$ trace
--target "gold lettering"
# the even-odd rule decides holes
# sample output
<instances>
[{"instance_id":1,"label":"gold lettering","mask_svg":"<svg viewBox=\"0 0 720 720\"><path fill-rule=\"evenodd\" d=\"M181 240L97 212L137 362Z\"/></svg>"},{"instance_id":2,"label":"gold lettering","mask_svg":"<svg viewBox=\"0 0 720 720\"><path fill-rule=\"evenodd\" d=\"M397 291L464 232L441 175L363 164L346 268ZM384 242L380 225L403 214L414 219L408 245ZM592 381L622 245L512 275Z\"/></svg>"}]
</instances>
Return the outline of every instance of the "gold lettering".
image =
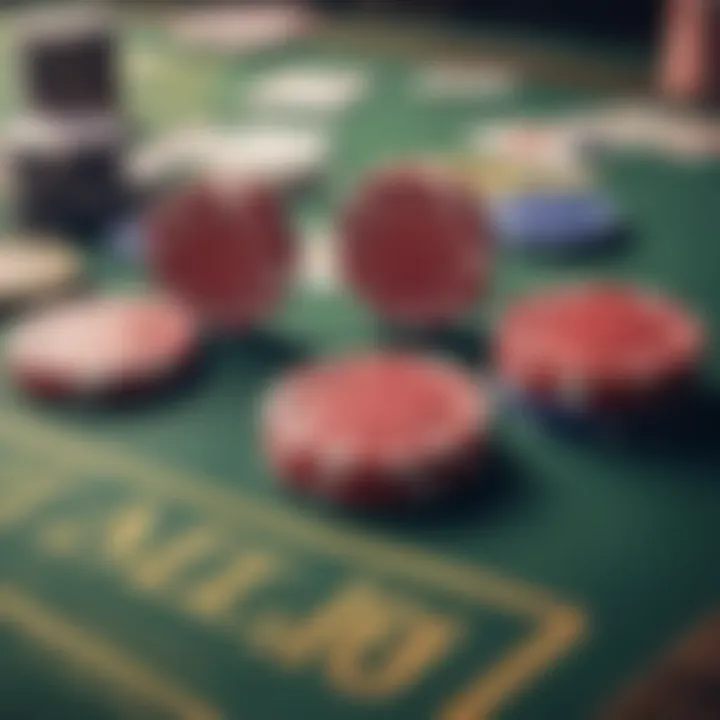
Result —
<instances>
[{"instance_id":1,"label":"gold lettering","mask_svg":"<svg viewBox=\"0 0 720 720\"><path fill-rule=\"evenodd\" d=\"M112 559L122 562L128 567L129 579L142 590L158 590L168 586L185 571L217 549L219 542L217 534L208 526L196 526L182 534L174 536L158 548L157 544L160 510L147 505L139 505L124 511L107 529L106 551Z\"/></svg>"},{"instance_id":2,"label":"gold lettering","mask_svg":"<svg viewBox=\"0 0 720 720\"><path fill-rule=\"evenodd\" d=\"M147 542L149 536L153 534L159 521L159 513L156 507L148 505L139 505L124 510L120 516L110 523L107 529L107 545L106 550L113 558L122 559L138 554Z\"/></svg>"},{"instance_id":3,"label":"gold lettering","mask_svg":"<svg viewBox=\"0 0 720 720\"><path fill-rule=\"evenodd\" d=\"M230 564L223 567L221 572L194 590L187 600L187 607L191 612L208 617L215 617L229 613L258 589L265 586L279 575L281 564L277 558L264 554L251 554L234 558Z\"/></svg>"},{"instance_id":4,"label":"gold lettering","mask_svg":"<svg viewBox=\"0 0 720 720\"><path fill-rule=\"evenodd\" d=\"M342 692L369 698L383 698L411 688L430 667L443 659L462 635L460 624L449 618L430 613L413 603L384 595L372 587L359 585L346 588L306 621L295 624L283 616L270 616L258 625L257 642L291 669L319 661L325 664L330 682Z\"/></svg>"},{"instance_id":5,"label":"gold lettering","mask_svg":"<svg viewBox=\"0 0 720 720\"><path fill-rule=\"evenodd\" d=\"M40 542L46 551L66 555L82 552L93 560L103 562L110 561L119 566L128 580L137 588L148 591L161 590L180 578L184 572L197 565L220 547L220 538L209 526L197 525L180 533L175 531L169 539L163 539L160 527L162 516L161 508L146 503L126 506L121 509L102 512L86 513L76 519L65 519L50 524L43 529Z\"/></svg>"},{"instance_id":6,"label":"gold lettering","mask_svg":"<svg viewBox=\"0 0 720 720\"><path fill-rule=\"evenodd\" d=\"M217 547L217 537L209 528L199 527L191 530L186 534L175 538L162 548L154 555L142 559L132 572L132 578L136 585L146 590L157 590L167 586L191 567L207 558Z\"/></svg>"}]
</instances>

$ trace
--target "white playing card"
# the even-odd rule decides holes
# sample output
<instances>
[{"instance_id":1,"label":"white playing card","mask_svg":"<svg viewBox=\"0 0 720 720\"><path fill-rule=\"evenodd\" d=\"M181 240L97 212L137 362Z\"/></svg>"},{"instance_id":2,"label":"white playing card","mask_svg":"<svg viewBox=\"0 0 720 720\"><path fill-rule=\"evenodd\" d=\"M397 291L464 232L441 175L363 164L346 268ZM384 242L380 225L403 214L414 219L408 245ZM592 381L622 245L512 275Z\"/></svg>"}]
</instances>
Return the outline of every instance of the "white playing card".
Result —
<instances>
[{"instance_id":1,"label":"white playing card","mask_svg":"<svg viewBox=\"0 0 720 720\"><path fill-rule=\"evenodd\" d=\"M336 253L336 249L333 232L329 228L315 227L307 230L303 235L302 252L300 267L300 280L302 287L313 292L325 294L333 292L341 288L340 273Z\"/></svg>"},{"instance_id":2,"label":"white playing card","mask_svg":"<svg viewBox=\"0 0 720 720\"><path fill-rule=\"evenodd\" d=\"M341 112L358 102L367 91L369 80L367 73L360 69L317 66L283 69L261 79L251 90L249 100L250 108L257 110L304 111L332 114Z\"/></svg>"},{"instance_id":3,"label":"white playing card","mask_svg":"<svg viewBox=\"0 0 720 720\"><path fill-rule=\"evenodd\" d=\"M478 154L499 157L523 164L551 168L569 168L582 165L584 159L578 135L573 127L565 125L561 120L515 120L506 122L480 126L471 131L469 141L471 149Z\"/></svg>"},{"instance_id":4,"label":"white playing card","mask_svg":"<svg viewBox=\"0 0 720 720\"><path fill-rule=\"evenodd\" d=\"M189 172L198 167L211 150L215 134L215 129L208 127L176 129L162 136L140 145L128 159L127 172L132 183L142 187L154 186Z\"/></svg>"},{"instance_id":5,"label":"white playing card","mask_svg":"<svg viewBox=\"0 0 720 720\"><path fill-rule=\"evenodd\" d=\"M674 110L660 105L641 101L622 101L576 115L574 122L583 127L586 135L597 147L619 152L647 151L680 160L694 161L716 157L720 152L720 125L717 121Z\"/></svg>"},{"instance_id":6,"label":"white playing card","mask_svg":"<svg viewBox=\"0 0 720 720\"><path fill-rule=\"evenodd\" d=\"M720 124L716 120L689 116L685 116L668 123L663 138L662 144L659 149L662 153L675 160L690 163L696 163L720 158Z\"/></svg>"},{"instance_id":7,"label":"white playing card","mask_svg":"<svg viewBox=\"0 0 720 720\"><path fill-rule=\"evenodd\" d=\"M471 99L498 96L515 93L520 85L520 78L511 68L499 65L473 65L453 63L437 63L424 68L418 74L416 80L417 91L420 96L433 99Z\"/></svg>"},{"instance_id":8,"label":"white playing card","mask_svg":"<svg viewBox=\"0 0 720 720\"><path fill-rule=\"evenodd\" d=\"M132 181L141 186L154 186L177 177L201 175L223 180L263 179L277 184L282 187L290 187L321 175L329 160L330 140L328 133L323 131L263 125L227 128L210 126L177 130L140 147L130 159L129 174Z\"/></svg>"},{"instance_id":9,"label":"white playing card","mask_svg":"<svg viewBox=\"0 0 720 720\"><path fill-rule=\"evenodd\" d=\"M668 112L660 106L641 100L628 100L615 102L575 115L575 122L582 125L587 139L598 148L614 151L627 151L653 149L661 144L671 118Z\"/></svg>"},{"instance_id":10,"label":"white playing card","mask_svg":"<svg viewBox=\"0 0 720 720\"><path fill-rule=\"evenodd\" d=\"M274 182L283 187L294 186L320 176L329 162L330 148L330 137L326 131L267 125L255 125L218 132L208 150L204 165L208 172L221 178L240 179L257 177Z\"/></svg>"}]
</instances>

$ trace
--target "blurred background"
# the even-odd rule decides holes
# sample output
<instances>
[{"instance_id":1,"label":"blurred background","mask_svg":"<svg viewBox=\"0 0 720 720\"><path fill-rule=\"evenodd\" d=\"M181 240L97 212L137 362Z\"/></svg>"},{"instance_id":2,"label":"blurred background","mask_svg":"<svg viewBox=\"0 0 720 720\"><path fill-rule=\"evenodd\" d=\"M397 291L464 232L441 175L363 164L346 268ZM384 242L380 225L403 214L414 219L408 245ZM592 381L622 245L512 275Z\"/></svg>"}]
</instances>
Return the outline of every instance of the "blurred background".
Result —
<instances>
[{"instance_id":1,"label":"blurred background","mask_svg":"<svg viewBox=\"0 0 720 720\"><path fill-rule=\"evenodd\" d=\"M409 18L441 21L488 22L507 24L515 28L536 29L577 33L592 38L616 39L651 44L658 29L662 13L662 3L658 0L587 0L580 2L572 0L307 0L306 4L328 11L374 15L389 14ZM188 0L110 0L107 4L113 4L119 7L173 7L177 8L282 4L273 0L261 2ZM53 3L28 0L4 0L1 8L16 8Z\"/></svg>"},{"instance_id":2,"label":"blurred background","mask_svg":"<svg viewBox=\"0 0 720 720\"><path fill-rule=\"evenodd\" d=\"M407 16L468 21L491 21L529 28L579 32L590 37L607 37L651 43L661 14L662 4L656 0L589 0L583 3L572 0L555 0L548 2L537 0L487 0L480 2L473 0L418 0L414 2L403 0L319 0L318 4L323 7L340 10L373 13L390 13Z\"/></svg>"}]
</instances>

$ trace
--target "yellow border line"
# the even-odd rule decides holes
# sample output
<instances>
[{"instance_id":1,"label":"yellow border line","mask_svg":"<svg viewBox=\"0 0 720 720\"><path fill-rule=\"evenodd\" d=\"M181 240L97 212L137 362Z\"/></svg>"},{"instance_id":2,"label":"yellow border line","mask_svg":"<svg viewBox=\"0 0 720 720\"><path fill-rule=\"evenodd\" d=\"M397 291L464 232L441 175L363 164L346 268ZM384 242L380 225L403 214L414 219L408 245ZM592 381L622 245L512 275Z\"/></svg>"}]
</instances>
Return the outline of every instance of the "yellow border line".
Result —
<instances>
[{"instance_id":1,"label":"yellow border line","mask_svg":"<svg viewBox=\"0 0 720 720\"><path fill-rule=\"evenodd\" d=\"M154 672L86 633L38 602L13 588L0 586L0 623L7 621L18 627L25 635L70 658L80 665L83 670L103 681L120 683L136 697L172 714L179 720L220 720L219 714L178 687L157 676Z\"/></svg>"},{"instance_id":2,"label":"yellow border line","mask_svg":"<svg viewBox=\"0 0 720 720\"><path fill-rule=\"evenodd\" d=\"M100 471L98 480L102 482L108 468L144 493L160 491L163 495L208 508L216 516L222 516L236 528L239 520L243 527L288 538L292 547L302 546L323 555L362 566L369 571L391 574L493 609L497 612L528 617L539 625L537 632L498 665L478 677L470 690L463 696L467 704L449 716L453 720L472 717L484 718L510 694L517 692L554 661L558 660L576 646L587 630L587 619L579 608L559 601L547 592L524 583L502 577L491 571L463 564L390 541L379 541L358 532L338 528L327 522L309 521L287 510L272 508L241 493L220 488L209 476L186 474L149 459L132 457L122 447L73 436L20 416L0 415L0 434L13 443L25 445L35 453L41 448L79 468ZM489 676L502 693L486 684ZM470 715L465 714L466 706L478 710Z\"/></svg>"}]
</instances>

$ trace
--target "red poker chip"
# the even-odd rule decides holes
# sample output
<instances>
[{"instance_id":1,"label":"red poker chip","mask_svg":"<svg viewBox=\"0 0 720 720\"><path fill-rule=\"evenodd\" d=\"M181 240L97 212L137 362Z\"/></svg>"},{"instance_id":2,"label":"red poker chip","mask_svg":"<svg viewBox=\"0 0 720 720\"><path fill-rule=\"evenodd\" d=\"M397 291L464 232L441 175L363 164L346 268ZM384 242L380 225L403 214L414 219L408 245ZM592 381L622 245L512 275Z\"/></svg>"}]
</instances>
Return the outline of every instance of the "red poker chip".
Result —
<instances>
[{"instance_id":1,"label":"red poker chip","mask_svg":"<svg viewBox=\"0 0 720 720\"><path fill-rule=\"evenodd\" d=\"M47 399L106 397L121 392L144 389L164 382L190 363L196 353L198 338L196 323L192 315L174 301L159 298L117 296L73 302L41 313L22 322L10 336L7 359L10 374L16 384L31 395Z\"/></svg>"},{"instance_id":2,"label":"red poker chip","mask_svg":"<svg viewBox=\"0 0 720 720\"><path fill-rule=\"evenodd\" d=\"M510 309L500 327L496 340L496 354L500 372L507 384L532 396L571 410L610 410L639 408L680 386L693 375L701 359L705 342L704 328L698 320L672 300L631 286L606 283L591 283L552 291L527 298Z\"/></svg>"},{"instance_id":3,"label":"red poker chip","mask_svg":"<svg viewBox=\"0 0 720 720\"><path fill-rule=\"evenodd\" d=\"M351 203L345 214L341 230L343 272L349 284L374 311L392 321L415 325L438 325L454 321L469 309L486 288L489 266L490 230L477 200L466 188L437 169L426 167L400 167L383 171L369 179Z\"/></svg>"},{"instance_id":4,"label":"red poker chip","mask_svg":"<svg viewBox=\"0 0 720 720\"><path fill-rule=\"evenodd\" d=\"M669 100L694 103L716 103L720 97L720 73L718 69L717 47L720 34L720 8L717 4L703 0L667 0L664 24L664 36L660 67L660 83L662 89Z\"/></svg>"},{"instance_id":5,"label":"red poker chip","mask_svg":"<svg viewBox=\"0 0 720 720\"><path fill-rule=\"evenodd\" d=\"M207 182L177 191L164 200L150 215L148 222L148 257L150 265L158 279L164 286L194 309L203 320L215 327L237 330L247 329L258 324L276 308L291 280L295 261L295 249L279 194L269 186L258 182L236 184L232 189Z\"/></svg>"},{"instance_id":6,"label":"red poker chip","mask_svg":"<svg viewBox=\"0 0 720 720\"><path fill-rule=\"evenodd\" d=\"M271 465L285 484L298 492L352 507L366 508L429 501L471 479L480 464L489 429L490 405L479 384L453 365L408 355L387 353L341 359L301 369L283 380L266 398L263 419L264 445Z\"/></svg>"}]
</instances>

